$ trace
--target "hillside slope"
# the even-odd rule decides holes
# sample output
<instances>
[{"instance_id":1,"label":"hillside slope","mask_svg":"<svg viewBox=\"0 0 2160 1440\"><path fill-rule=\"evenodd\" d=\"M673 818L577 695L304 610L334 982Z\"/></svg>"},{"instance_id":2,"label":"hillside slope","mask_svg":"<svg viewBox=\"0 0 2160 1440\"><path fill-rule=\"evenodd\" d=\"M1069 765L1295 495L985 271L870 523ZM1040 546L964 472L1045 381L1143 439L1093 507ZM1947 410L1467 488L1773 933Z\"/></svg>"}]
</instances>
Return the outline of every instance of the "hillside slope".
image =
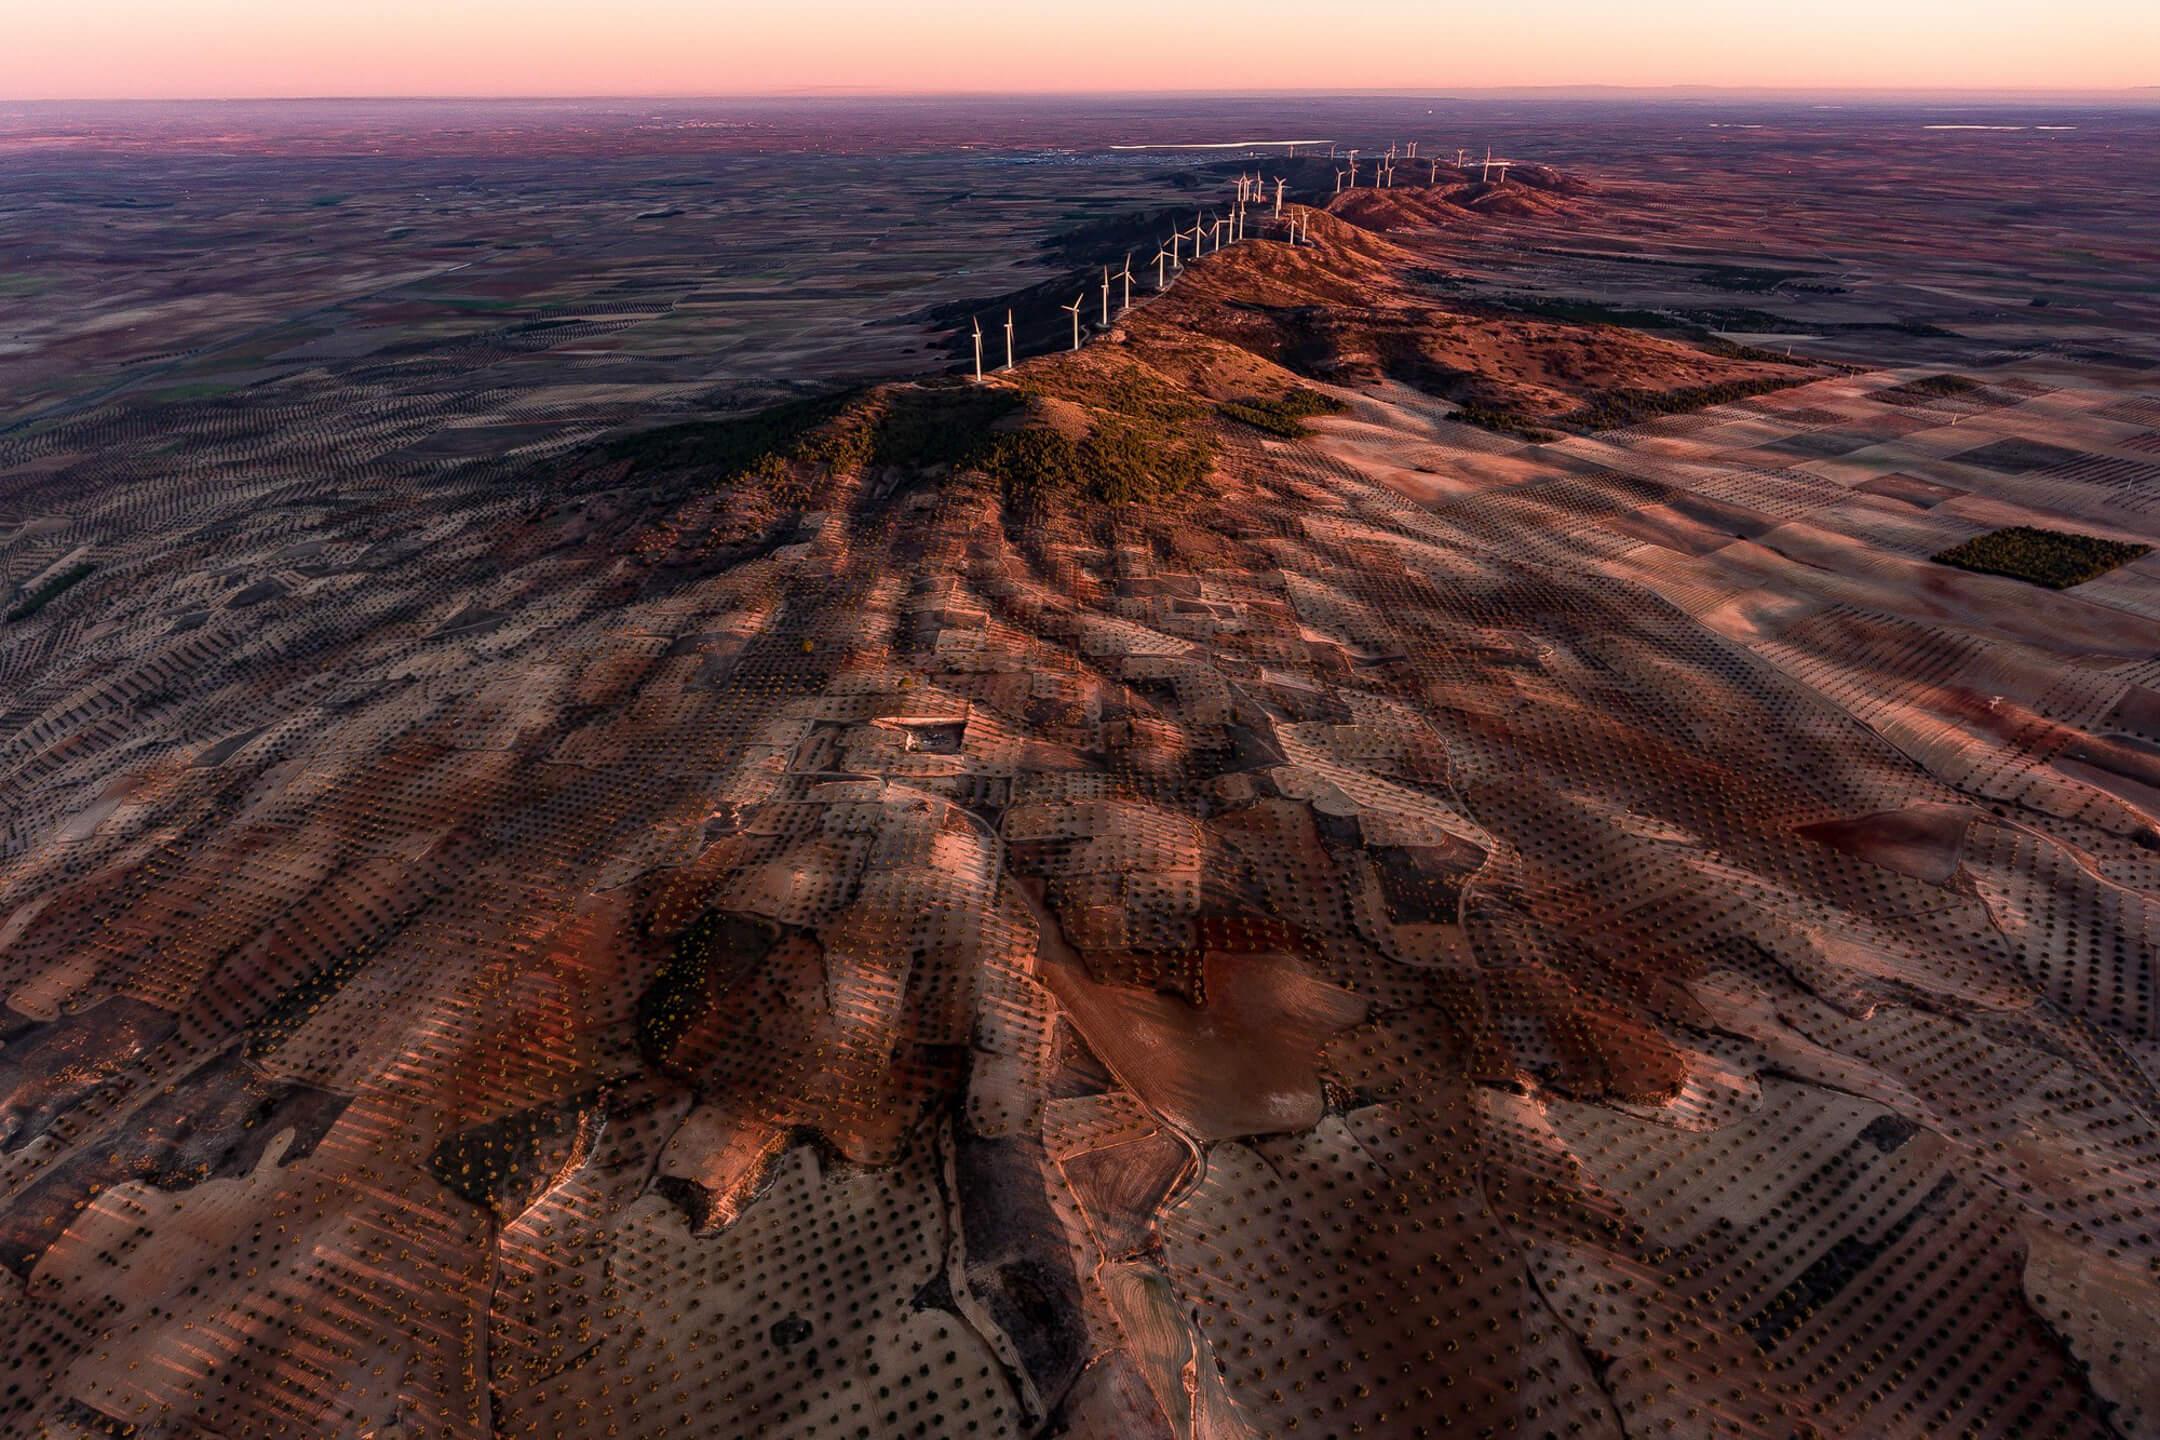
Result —
<instances>
[{"instance_id":1,"label":"hillside slope","mask_svg":"<svg viewBox=\"0 0 2160 1440\"><path fill-rule=\"evenodd\" d=\"M630 435L515 467L444 468L402 489L130 496L218 539L218 565L148 529L13 631L0 894L0 1263L9 1428L54 1435L1432 1435L2148 1434L2155 940L2160 924L2149 755L2160 692L2146 617L2073 593L2006 598L2001 578L1917 572L1879 497L1761 457L1776 437L1885 423L1869 385L1602 328L1437 312L1409 286L1414 252L1320 214L1307 251L1264 240L1204 261L1100 342L974 387L929 381ZM1814 382L1658 433L1531 445L1453 420L1433 380L1532 418L1571 415L1608 387ZM43 438L37 482L65 485L65 448Z\"/></svg>"}]
</instances>

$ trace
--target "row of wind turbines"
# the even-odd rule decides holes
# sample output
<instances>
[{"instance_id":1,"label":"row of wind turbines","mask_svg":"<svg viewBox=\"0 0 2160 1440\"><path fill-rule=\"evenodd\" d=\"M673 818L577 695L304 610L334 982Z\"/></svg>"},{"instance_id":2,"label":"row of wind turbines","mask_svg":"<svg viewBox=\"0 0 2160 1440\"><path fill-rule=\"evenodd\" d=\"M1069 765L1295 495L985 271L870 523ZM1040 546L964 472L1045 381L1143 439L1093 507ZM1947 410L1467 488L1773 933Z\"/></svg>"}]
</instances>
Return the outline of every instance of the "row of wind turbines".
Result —
<instances>
[{"instance_id":1,"label":"row of wind turbines","mask_svg":"<svg viewBox=\"0 0 2160 1440\"><path fill-rule=\"evenodd\" d=\"M1196 212L1192 228L1174 227L1151 261L1156 265L1156 292L1163 292L1185 270L1188 242L1192 261L1248 239L1248 217L1253 206L1268 206L1268 218L1284 222L1283 238L1290 246L1311 245L1309 211L1285 210L1286 177L1269 178L1257 172L1237 176L1233 199L1226 202L1224 211L1211 218L1204 206ZM1123 284L1118 315L1132 308L1135 277L1129 252L1118 270L1103 266L1100 283L1100 327L1107 330L1112 322L1111 294L1114 285ZM1391 146L1375 164L1373 185L1392 188L1396 159L1417 160L1418 141ZM1083 317L1089 294L1084 287L1071 303L1060 307L1071 319L1071 348L1075 353L1083 347ZM1487 146L1481 177L1485 183L1503 182L1512 160L1495 158ZM1336 170L1335 194L1357 185L1360 150L1347 151L1348 170ZM985 381L984 333L979 315L973 320L974 380ZM1016 365L1015 314L1009 308L1004 323L1005 372ZM1457 148L1455 169L1467 169L1467 149ZM1429 183L1436 183L1440 160L1429 158ZM1329 158L1336 158L1335 146L1329 147Z\"/></svg>"},{"instance_id":2,"label":"row of wind turbines","mask_svg":"<svg viewBox=\"0 0 2160 1440\"><path fill-rule=\"evenodd\" d=\"M1410 142L1402 153L1393 145L1374 163L1372 188L1393 188L1395 163L1398 158L1417 160L1417 142ZM1482 162L1480 181L1485 184L1505 183L1507 169L1518 162L1508 159L1495 157L1489 144ZM1360 150L1352 149L1346 153L1347 168L1335 171L1335 193L1339 195L1347 188L1357 188L1358 182ZM1428 185L1437 185L1439 168L1442 161L1434 157L1425 157L1429 166ZM1454 164L1457 172L1469 169L1468 150L1458 147Z\"/></svg>"},{"instance_id":3,"label":"row of wind turbines","mask_svg":"<svg viewBox=\"0 0 2160 1440\"><path fill-rule=\"evenodd\" d=\"M1167 290L1186 266L1188 242L1192 262L1249 238L1251 209L1255 204L1268 205L1267 190L1272 185L1273 195L1269 218L1285 220L1284 238L1290 245L1311 244L1307 217L1296 211L1284 214L1285 176L1270 181L1258 174L1238 175L1233 198L1221 213L1211 216L1205 206L1196 210L1192 228L1174 227L1154 256L1157 293ZM1117 315L1132 308L1135 276L1129 252L1118 270L1104 265L1099 285L1101 328L1108 329L1113 321L1111 298L1114 286L1122 285ZM1084 288L1070 304L1059 307L1071 317L1071 349L1076 352L1083 346L1083 318L1089 293ZM978 384L985 379L984 334L979 316L973 321L974 377ZM1005 371L1016 364L1014 313L1009 309L1004 323Z\"/></svg>"}]
</instances>

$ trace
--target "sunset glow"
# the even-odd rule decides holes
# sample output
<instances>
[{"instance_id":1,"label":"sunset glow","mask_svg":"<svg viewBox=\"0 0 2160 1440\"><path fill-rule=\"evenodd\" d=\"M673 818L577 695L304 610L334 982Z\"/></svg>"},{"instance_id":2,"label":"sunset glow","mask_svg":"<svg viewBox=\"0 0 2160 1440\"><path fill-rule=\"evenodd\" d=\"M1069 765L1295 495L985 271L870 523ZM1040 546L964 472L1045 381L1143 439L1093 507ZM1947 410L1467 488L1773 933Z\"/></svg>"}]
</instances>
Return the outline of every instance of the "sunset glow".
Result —
<instances>
[{"instance_id":1,"label":"sunset glow","mask_svg":"<svg viewBox=\"0 0 2160 1440\"><path fill-rule=\"evenodd\" d=\"M810 0L774 7L645 0L603 6L553 1L318 0L301 6L266 0L81 0L79 4L22 6L0 55L0 98L442 95L744 94L828 89L927 92L1329 90L1601 85L1936 89L2096 89L2150 86L2160 79L2160 8L2140 0L2073 0L2044 12L2005 0L1830 0L1808 7L1737 7L1714 0L1660 0L1630 7L1564 0L1475 8L1391 0L1323 13L1277 0L998 6L974 0Z\"/></svg>"}]
</instances>

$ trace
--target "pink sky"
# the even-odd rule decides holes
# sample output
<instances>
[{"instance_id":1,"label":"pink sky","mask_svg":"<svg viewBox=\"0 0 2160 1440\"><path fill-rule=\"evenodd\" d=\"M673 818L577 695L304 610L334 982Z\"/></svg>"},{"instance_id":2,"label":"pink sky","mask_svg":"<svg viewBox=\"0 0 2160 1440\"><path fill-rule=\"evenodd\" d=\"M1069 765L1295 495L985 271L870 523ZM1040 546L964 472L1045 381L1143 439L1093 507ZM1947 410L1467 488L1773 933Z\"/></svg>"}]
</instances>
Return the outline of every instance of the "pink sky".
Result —
<instances>
[{"instance_id":1,"label":"pink sky","mask_svg":"<svg viewBox=\"0 0 2160 1440\"><path fill-rule=\"evenodd\" d=\"M841 86L904 91L1354 89L1593 84L1931 88L2109 88L2160 84L2160 0L1810 0L1506 0L1474 6L1403 0L1332 6L1274 0L1000 0L255 0L23 0L0 43L0 99L356 95L745 94Z\"/></svg>"}]
</instances>

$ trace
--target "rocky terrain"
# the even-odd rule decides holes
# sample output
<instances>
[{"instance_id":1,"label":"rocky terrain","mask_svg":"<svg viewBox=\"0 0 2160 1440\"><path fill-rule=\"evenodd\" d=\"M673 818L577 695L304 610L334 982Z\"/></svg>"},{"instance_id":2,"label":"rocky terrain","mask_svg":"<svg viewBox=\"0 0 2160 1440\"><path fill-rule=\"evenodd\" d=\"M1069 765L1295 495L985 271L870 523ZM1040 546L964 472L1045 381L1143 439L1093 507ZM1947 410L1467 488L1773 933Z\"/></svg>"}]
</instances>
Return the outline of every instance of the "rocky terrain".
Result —
<instances>
[{"instance_id":1,"label":"rocky terrain","mask_svg":"<svg viewBox=\"0 0 2160 1440\"><path fill-rule=\"evenodd\" d=\"M1956 369L1793 357L1710 335L1531 313L1449 289L1445 249L1596 214L1596 185L1536 171L1505 183L1321 194L1214 254L1068 352L989 377L875 384L753 413L673 413L527 453L400 458L395 476L340 474L338 457L408 456L424 417L315 439L324 375L180 412L97 409L0 438L15 602L0 648L0 1280L5 1430L44 1436L1594 1436L2122 1436L2160 1434L2152 1214L2160 1171L2160 561L2160 351L2007 349ZM2128 561L2059 591L1929 557L2021 523L2114 540ZM442 379L426 354L372 375L399 395Z\"/></svg>"}]
</instances>

